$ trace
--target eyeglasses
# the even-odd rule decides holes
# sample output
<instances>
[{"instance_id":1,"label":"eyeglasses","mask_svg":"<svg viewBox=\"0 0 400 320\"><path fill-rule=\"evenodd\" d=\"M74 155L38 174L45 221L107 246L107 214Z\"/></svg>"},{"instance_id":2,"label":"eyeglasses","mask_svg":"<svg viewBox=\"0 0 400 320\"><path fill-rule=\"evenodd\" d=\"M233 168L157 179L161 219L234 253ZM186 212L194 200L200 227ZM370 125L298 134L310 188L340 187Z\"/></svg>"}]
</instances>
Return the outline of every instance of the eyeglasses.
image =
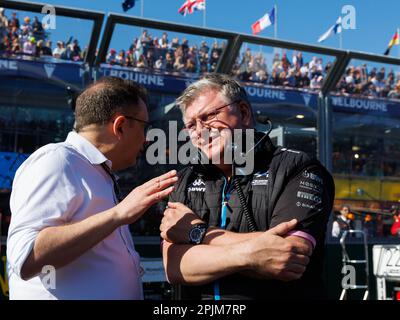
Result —
<instances>
[{"instance_id":1,"label":"eyeglasses","mask_svg":"<svg viewBox=\"0 0 400 320\"><path fill-rule=\"evenodd\" d=\"M124 117L131 120L135 120L139 122L144 124L144 130L146 134L149 130L150 130L152 126L151 122L146 121L141 119L130 116L124 115Z\"/></svg>"},{"instance_id":2,"label":"eyeglasses","mask_svg":"<svg viewBox=\"0 0 400 320\"><path fill-rule=\"evenodd\" d=\"M217 108L210 112L199 116L197 119L190 121L184 124L185 128L189 131L194 131L196 128L197 124L197 120L199 120L202 126L209 126L210 123L215 119L217 119L217 116L223 108L227 107L231 105L239 102L241 100L236 100L232 102L230 102L230 103Z\"/></svg>"}]
</instances>

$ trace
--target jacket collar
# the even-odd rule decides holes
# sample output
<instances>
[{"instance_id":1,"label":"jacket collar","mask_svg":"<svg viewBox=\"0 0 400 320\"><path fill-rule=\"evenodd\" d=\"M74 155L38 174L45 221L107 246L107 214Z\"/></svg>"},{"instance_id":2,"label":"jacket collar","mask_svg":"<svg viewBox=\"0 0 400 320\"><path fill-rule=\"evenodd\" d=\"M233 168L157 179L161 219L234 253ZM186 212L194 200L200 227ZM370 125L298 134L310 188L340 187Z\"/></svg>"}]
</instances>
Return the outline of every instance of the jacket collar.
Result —
<instances>
[{"instance_id":1,"label":"jacket collar","mask_svg":"<svg viewBox=\"0 0 400 320\"><path fill-rule=\"evenodd\" d=\"M65 142L69 144L83 156L93 165L98 165L104 163L111 169L112 163L110 160L106 158L104 154L99 151L94 145L85 138L74 131L70 131Z\"/></svg>"}]
</instances>

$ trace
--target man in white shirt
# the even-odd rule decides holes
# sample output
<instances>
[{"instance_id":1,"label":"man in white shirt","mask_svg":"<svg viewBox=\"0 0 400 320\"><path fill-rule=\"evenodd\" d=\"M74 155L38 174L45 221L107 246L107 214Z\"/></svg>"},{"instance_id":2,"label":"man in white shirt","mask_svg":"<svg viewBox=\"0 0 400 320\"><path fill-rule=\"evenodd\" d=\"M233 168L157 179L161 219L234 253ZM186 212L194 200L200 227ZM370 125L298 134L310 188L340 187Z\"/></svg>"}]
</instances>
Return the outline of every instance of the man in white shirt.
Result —
<instances>
[{"instance_id":1,"label":"man in white shirt","mask_svg":"<svg viewBox=\"0 0 400 320\"><path fill-rule=\"evenodd\" d=\"M153 179L133 190L123 201L119 202L117 185L112 172L126 168L133 165L145 142L145 128L148 123L145 89L132 82L107 76L86 89L77 99L75 114L75 132L70 132L65 142L47 145L34 152L17 171L13 184L10 205L12 214L8 237L7 252L10 299L143 299L140 262L127 225L136 221L153 204L170 194L177 179L175 170Z\"/></svg>"},{"instance_id":2,"label":"man in white shirt","mask_svg":"<svg viewBox=\"0 0 400 320\"><path fill-rule=\"evenodd\" d=\"M334 221L332 227L332 237L337 238L341 237L343 233L343 231L352 229L352 226L351 221L348 217L349 213L350 213L349 206L345 205L343 205L340 210L340 214Z\"/></svg>"}]
</instances>

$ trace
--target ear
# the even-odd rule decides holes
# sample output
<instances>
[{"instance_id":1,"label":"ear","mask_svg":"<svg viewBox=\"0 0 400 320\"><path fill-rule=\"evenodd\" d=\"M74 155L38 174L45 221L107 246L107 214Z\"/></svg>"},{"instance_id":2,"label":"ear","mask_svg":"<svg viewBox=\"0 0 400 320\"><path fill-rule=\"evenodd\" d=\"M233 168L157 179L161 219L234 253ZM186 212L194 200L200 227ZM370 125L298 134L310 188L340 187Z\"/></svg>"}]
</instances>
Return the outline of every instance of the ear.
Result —
<instances>
[{"instance_id":1,"label":"ear","mask_svg":"<svg viewBox=\"0 0 400 320\"><path fill-rule=\"evenodd\" d=\"M113 133L117 138L119 141L122 137L124 128L124 124L126 121L125 117L123 116L117 116L114 121L112 125L112 131Z\"/></svg>"},{"instance_id":2,"label":"ear","mask_svg":"<svg viewBox=\"0 0 400 320\"><path fill-rule=\"evenodd\" d=\"M250 126L252 121L251 113L250 108L251 108L246 102L242 101L239 104L239 109L242 119L243 124L247 126Z\"/></svg>"}]
</instances>

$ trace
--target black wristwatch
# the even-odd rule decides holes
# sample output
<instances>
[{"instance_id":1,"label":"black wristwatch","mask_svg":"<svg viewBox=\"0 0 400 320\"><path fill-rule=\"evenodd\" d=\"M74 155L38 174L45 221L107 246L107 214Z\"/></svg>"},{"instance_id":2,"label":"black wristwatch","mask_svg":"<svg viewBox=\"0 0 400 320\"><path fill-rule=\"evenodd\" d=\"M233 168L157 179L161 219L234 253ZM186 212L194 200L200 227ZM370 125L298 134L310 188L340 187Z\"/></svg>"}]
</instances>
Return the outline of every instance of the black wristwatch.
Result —
<instances>
[{"instance_id":1,"label":"black wristwatch","mask_svg":"<svg viewBox=\"0 0 400 320\"><path fill-rule=\"evenodd\" d=\"M204 223L201 223L193 225L189 232L189 243L192 244L198 245L199 244L203 241L205 235L208 227L208 225Z\"/></svg>"}]
</instances>

